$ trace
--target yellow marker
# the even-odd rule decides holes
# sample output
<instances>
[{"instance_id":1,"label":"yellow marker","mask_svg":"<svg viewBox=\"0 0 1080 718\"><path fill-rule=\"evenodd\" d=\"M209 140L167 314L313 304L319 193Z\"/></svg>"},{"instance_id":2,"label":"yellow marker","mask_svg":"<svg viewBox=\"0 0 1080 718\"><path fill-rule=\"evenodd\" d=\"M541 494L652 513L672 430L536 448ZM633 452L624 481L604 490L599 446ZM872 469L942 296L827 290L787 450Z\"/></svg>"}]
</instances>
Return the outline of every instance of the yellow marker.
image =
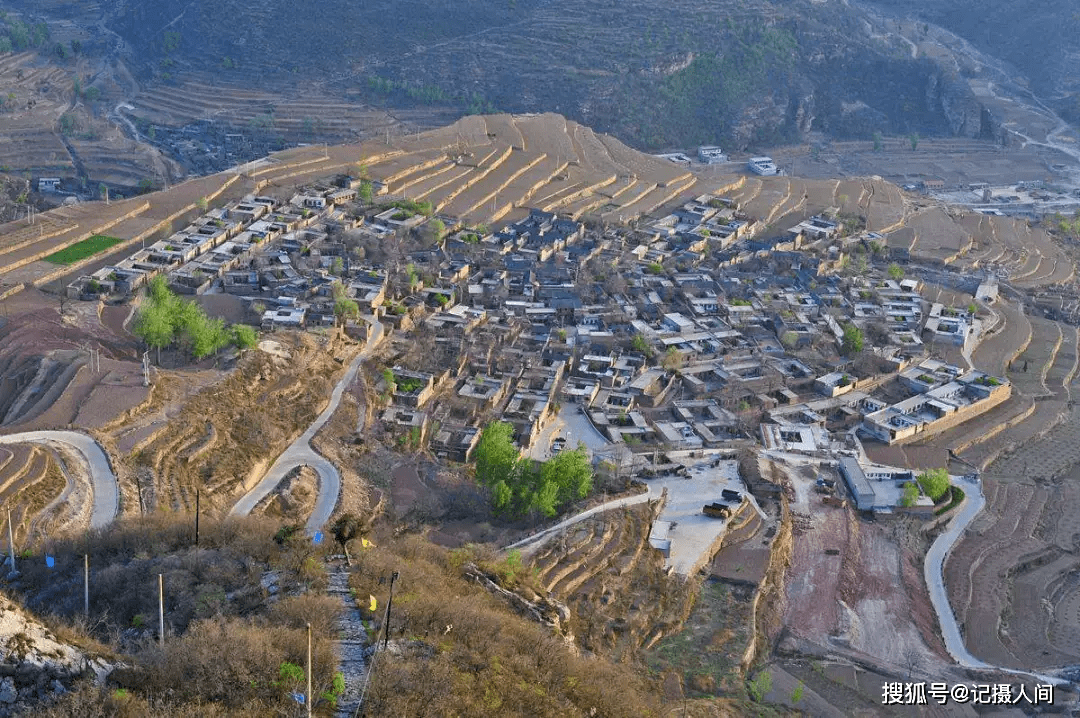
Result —
<instances>
[{"instance_id":1,"label":"yellow marker","mask_svg":"<svg viewBox=\"0 0 1080 718\"><path fill-rule=\"evenodd\" d=\"M369 595L370 603L369 611L375 612L377 608L377 603L376 599L373 595Z\"/></svg>"},{"instance_id":2,"label":"yellow marker","mask_svg":"<svg viewBox=\"0 0 1080 718\"><path fill-rule=\"evenodd\" d=\"M375 544L365 538L362 538L362 548L374 548Z\"/></svg>"}]
</instances>

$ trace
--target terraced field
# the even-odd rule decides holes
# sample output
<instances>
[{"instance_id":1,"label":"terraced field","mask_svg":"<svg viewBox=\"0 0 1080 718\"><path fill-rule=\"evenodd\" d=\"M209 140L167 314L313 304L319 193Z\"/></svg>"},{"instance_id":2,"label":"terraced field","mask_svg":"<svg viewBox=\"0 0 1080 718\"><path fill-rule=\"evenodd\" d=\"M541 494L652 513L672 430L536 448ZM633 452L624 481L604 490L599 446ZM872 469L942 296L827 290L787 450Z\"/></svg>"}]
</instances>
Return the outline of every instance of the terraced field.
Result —
<instances>
[{"instance_id":1,"label":"terraced field","mask_svg":"<svg viewBox=\"0 0 1080 718\"><path fill-rule=\"evenodd\" d=\"M689 592L684 590L690 584L665 576L663 556L649 545L648 538L657 507L651 504L642 504L599 514L575 525L544 545L530 560L534 584L568 605L573 615L571 628L587 648L611 650L618 656L629 657L652 645L684 621L691 602ZM615 617L626 620L616 624Z\"/></svg>"},{"instance_id":2,"label":"terraced field","mask_svg":"<svg viewBox=\"0 0 1080 718\"><path fill-rule=\"evenodd\" d=\"M11 509L16 545L25 545L27 541L40 537L42 525L48 518L44 513L55 508L61 495L69 486L60 456L53 450L42 446L25 444L14 444L0 448L0 504Z\"/></svg>"},{"instance_id":3,"label":"terraced field","mask_svg":"<svg viewBox=\"0 0 1080 718\"><path fill-rule=\"evenodd\" d=\"M131 103L134 108L129 114L148 123L170 126L181 126L200 120L217 120L234 127L240 133L271 118L272 129L281 133L290 142L320 142L341 143L381 134L384 130L397 127L399 123L385 112L321 95L298 96L295 92L287 94L254 89L255 85L211 83L209 79L193 74L176 85L161 85L141 91Z\"/></svg>"},{"instance_id":4,"label":"terraced field","mask_svg":"<svg viewBox=\"0 0 1080 718\"><path fill-rule=\"evenodd\" d=\"M196 489L201 489L204 508L227 511L248 487L245 483L262 475L280 451L313 421L330 394L332 383L343 370L334 357L345 359L338 352L356 351L354 345L324 344L309 335L280 338L292 357L287 361L260 351L247 355L235 373L189 397L178 412L164 420L126 422L111 429L119 445L131 447L130 460L140 478L139 497L143 509L190 510L194 505ZM142 427L134 437L127 435L129 424Z\"/></svg>"},{"instance_id":5,"label":"terraced field","mask_svg":"<svg viewBox=\"0 0 1080 718\"><path fill-rule=\"evenodd\" d=\"M995 426L970 426L970 434L981 430L994 441L983 441L961 455L967 460L986 467L984 483L987 504L949 556L945 568L950 601L962 626L996 627L992 630L970 628L964 634L970 650L981 659L1010 666L1047 667L1075 664L1080 654L1080 584L1074 578L1080 562L1080 520L1073 508L1080 495L1080 413L1071 403L1078 387L1077 328L1032 318L1032 341L1012 364L1009 374L1019 394L1033 395L1024 421Z\"/></svg>"},{"instance_id":6,"label":"terraced field","mask_svg":"<svg viewBox=\"0 0 1080 718\"><path fill-rule=\"evenodd\" d=\"M0 227L0 286L47 282L57 277L57 270L36 260L95 233L107 233L132 242L190 210L200 197L234 197L272 185L287 187L365 166L387 196L428 200L436 209L474 225L517 219L535 207L580 218L590 213L611 221L627 221L713 190L737 200L744 211L779 231L829 207L865 218L868 229L887 233L889 247L905 247L917 258L953 263L964 269L996 268L1007 272L1026 289L1070 280L1073 266L1045 232L1007 218L974 216L937 207L914 207L896 186L878 179L812 180L785 177L699 176L674 163L632 150L617 140L551 113L525 116L469 116L434 131L372 139L349 145L297 147L222 173L186 182L164 191L106 206L96 203L44 213L34 227L16 224ZM187 89L146 95L165 112L222 113L254 118L265 112L268 94L226 87L213 100L207 86L194 84ZM299 99L292 106L298 112L307 107ZM277 104L274 117L288 121Z\"/></svg>"}]
</instances>

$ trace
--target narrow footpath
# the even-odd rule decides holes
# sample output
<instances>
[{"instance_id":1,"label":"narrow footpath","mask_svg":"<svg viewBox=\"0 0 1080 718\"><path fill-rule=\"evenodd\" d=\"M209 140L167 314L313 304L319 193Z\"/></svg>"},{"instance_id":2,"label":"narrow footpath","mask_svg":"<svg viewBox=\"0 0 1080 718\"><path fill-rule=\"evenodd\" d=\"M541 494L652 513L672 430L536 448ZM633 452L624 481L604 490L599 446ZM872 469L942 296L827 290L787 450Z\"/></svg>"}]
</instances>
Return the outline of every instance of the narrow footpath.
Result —
<instances>
[{"instance_id":1,"label":"narrow footpath","mask_svg":"<svg viewBox=\"0 0 1080 718\"><path fill-rule=\"evenodd\" d=\"M360 611L351 595L348 584L349 571L342 559L334 558L330 565L328 595L335 596L342 600L343 610L338 620L338 635L335 641L335 652L345 685L345 692L339 697L335 714L336 718L352 718L357 708L367 671L365 652L368 643L365 625Z\"/></svg>"}]
</instances>

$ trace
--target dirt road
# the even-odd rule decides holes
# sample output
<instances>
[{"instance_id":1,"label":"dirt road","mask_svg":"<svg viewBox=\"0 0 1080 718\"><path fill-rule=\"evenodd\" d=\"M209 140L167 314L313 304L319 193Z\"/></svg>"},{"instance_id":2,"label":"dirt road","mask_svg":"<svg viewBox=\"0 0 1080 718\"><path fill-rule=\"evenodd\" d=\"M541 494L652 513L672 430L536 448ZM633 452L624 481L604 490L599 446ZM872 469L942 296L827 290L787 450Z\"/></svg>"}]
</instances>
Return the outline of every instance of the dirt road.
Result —
<instances>
[{"instance_id":1,"label":"dirt road","mask_svg":"<svg viewBox=\"0 0 1080 718\"><path fill-rule=\"evenodd\" d=\"M343 377L335 387L327 406L306 431L291 444L278 458L261 481L243 496L235 505L230 514L244 516L250 514L254 507L276 488L290 471L304 465L312 467L319 475L319 494L313 511L306 524L307 532L312 533L327 523L334 510L341 490L341 475L337 468L312 447L311 441L315 435L327 422L336 410L346 389L355 379L363 360L369 356L383 336L383 325L373 320L372 331L364 348L354 359Z\"/></svg>"},{"instance_id":2,"label":"dirt road","mask_svg":"<svg viewBox=\"0 0 1080 718\"><path fill-rule=\"evenodd\" d=\"M115 519L119 506L119 491L116 477L112 470L106 453L96 441L88 435L71 431L33 431L0 436L0 444L21 443L36 443L40 444L59 443L73 450L86 462L91 480L93 497L93 508L90 521L90 528L103 528Z\"/></svg>"}]
</instances>

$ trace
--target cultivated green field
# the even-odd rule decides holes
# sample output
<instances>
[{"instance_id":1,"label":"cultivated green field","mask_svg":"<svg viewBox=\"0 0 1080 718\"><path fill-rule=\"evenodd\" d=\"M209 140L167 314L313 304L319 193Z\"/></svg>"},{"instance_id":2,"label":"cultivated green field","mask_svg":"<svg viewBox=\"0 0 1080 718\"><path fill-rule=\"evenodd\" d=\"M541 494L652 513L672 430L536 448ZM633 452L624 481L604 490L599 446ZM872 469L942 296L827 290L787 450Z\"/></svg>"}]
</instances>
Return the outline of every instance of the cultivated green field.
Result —
<instances>
[{"instance_id":1,"label":"cultivated green field","mask_svg":"<svg viewBox=\"0 0 1080 718\"><path fill-rule=\"evenodd\" d=\"M91 237L45 257L45 261L61 265L70 265L106 250L123 241L122 239L101 235L95 235Z\"/></svg>"}]
</instances>

